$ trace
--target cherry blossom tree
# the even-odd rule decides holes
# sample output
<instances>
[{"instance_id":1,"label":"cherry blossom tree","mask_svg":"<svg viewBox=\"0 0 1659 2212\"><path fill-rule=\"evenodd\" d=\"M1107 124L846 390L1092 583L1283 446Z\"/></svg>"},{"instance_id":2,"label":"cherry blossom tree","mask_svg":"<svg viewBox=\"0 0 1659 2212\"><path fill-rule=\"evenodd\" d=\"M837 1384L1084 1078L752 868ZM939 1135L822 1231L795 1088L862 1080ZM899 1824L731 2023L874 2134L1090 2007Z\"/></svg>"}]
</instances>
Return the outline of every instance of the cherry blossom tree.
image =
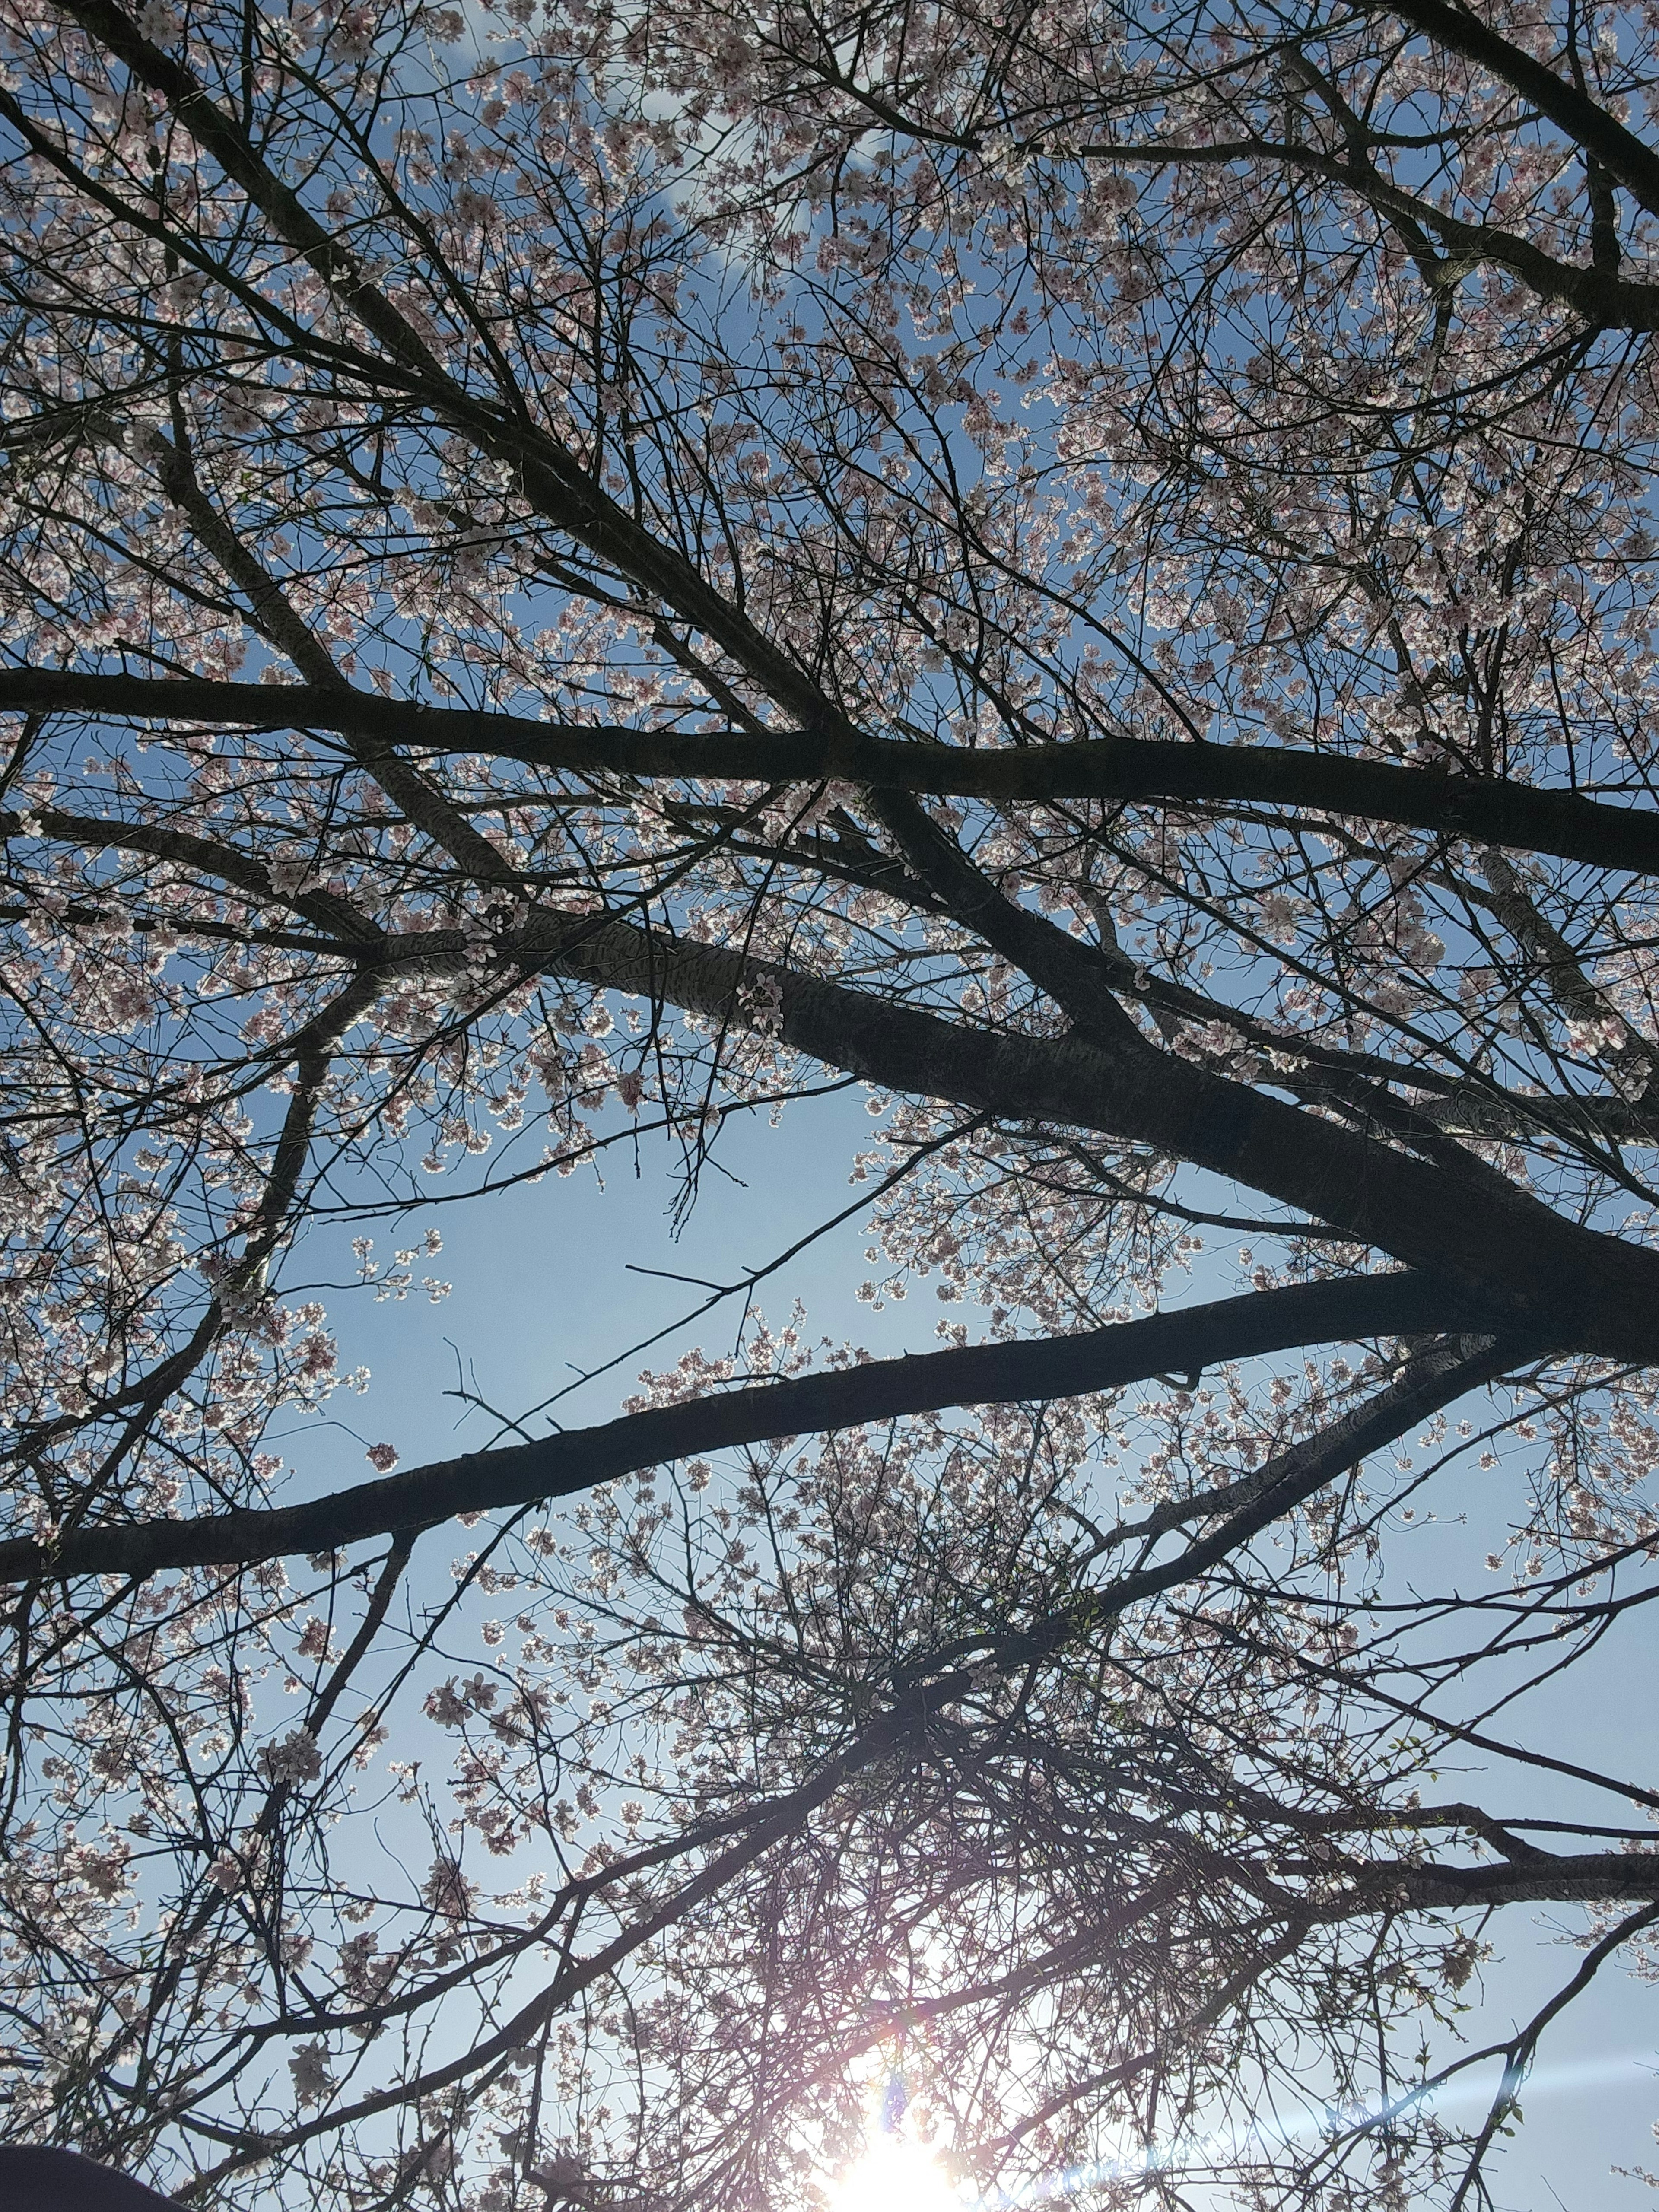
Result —
<instances>
[{"instance_id":1,"label":"cherry blossom tree","mask_svg":"<svg viewBox=\"0 0 1659 2212\"><path fill-rule=\"evenodd\" d=\"M729 8L704 0L5 1L2 727L6 1739L0 1962L6 2133L119 2163L191 2205L821 2207L873 2124L967 2206L1042 2193L1328 2211L1481 2204L1540 2039L1601 1972L1659 1970L1659 1793L1551 1736L1540 1691L1640 1638L1659 1547L1654 766L1656 23L1579 4L980 5ZM939 1348L885 1358L746 1310L736 1352L668 1352L611 1421L573 1430L524 1413L487 1449L319 1487L300 1419L347 1389L351 1298L442 1295L437 1211L521 1185L556 1218L562 1177L648 1135L690 1207L731 1121L859 1086L874 1111L847 1210L869 1224L872 1303L938 1292ZM1547 1905L1571 1931L1553 1996L1519 2028L1482 2018L1482 1969ZM355 1235L357 1280L325 1311L307 1255Z\"/></svg>"}]
</instances>

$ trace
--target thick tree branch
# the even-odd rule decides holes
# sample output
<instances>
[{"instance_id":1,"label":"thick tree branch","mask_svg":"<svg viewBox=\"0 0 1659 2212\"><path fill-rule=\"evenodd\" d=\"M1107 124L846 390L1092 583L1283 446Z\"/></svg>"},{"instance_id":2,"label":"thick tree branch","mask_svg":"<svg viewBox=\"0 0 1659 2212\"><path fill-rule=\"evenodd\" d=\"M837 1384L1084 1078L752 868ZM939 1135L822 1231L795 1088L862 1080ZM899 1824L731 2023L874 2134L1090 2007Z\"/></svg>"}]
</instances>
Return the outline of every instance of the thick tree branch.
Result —
<instances>
[{"instance_id":1,"label":"thick tree branch","mask_svg":"<svg viewBox=\"0 0 1659 2212\"><path fill-rule=\"evenodd\" d=\"M1370 1863L1356 1877L1359 1893L1400 1909L1415 1911L1528 1903L1659 1899L1659 1852L1616 1852L1566 1855L1540 1854L1522 1864L1503 1863L1467 1866L1425 1864L1410 1861Z\"/></svg>"},{"instance_id":2,"label":"thick tree branch","mask_svg":"<svg viewBox=\"0 0 1659 2212\"><path fill-rule=\"evenodd\" d=\"M111 1573L139 1576L189 1565L245 1564L290 1553L339 1548L365 1538L441 1522L460 1511L489 1510L573 1493L640 1468L787 1435L812 1433L958 1405L1047 1400L1111 1389L1176 1367L1185 1371L1311 1343L1416 1333L1455 1322L1460 1300L1443 1283L1405 1273L1271 1291L1068 1337L975 1346L859 1365L638 1413L589 1430L441 1462L301 1504L203 1517L86 1528L56 1547L20 1538L0 1545L0 1579Z\"/></svg>"},{"instance_id":3,"label":"thick tree branch","mask_svg":"<svg viewBox=\"0 0 1659 2212\"><path fill-rule=\"evenodd\" d=\"M783 1042L878 1085L1000 1117L1092 1129L1133 1139L1247 1184L1425 1270L1457 1280L1473 1301L1554 1343L1647 1362L1659 1355L1659 1255L1564 1220L1528 1195L1466 1182L1372 1138L1152 1049L1118 1054L1085 1041L986 1031L709 945L668 939L622 921L590 921L540 951L527 933L513 957L580 980L742 1024L741 988L764 978L775 983Z\"/></svg>"},{"instance_id":4,"label":"thick tree branch","mask_svg":"<svg viewBox=\"0 0 1659 2212\"><path fill-rule=\"evenodd\" d=\"M1414 1265L1460 1279L1467 1294L1560 1344L1647 1361L1659 1345L1659 1256L1561 1219L1530 1197L1413 1158L1367 1134L1284 1103L1146 1044L989 1033L707 943L671 939L623 921L545 915L496 941L502 960L679 1006L744 1028L743 988L765 977L776 983L783 1042L852 1074L920 1097L949 1100L1001 1119L1048 1121L1127 1138L1233 1178ZM96 828L109 842L166 842L171 856L185 857L185 833L121 831L64 817L65 827ZM459 955L445 933L410 939L408 951L426 963ZM216 849L189 839L191 858L216 868ZM379 948L390 965L397 950Z\"/></svg>"},{"instance_id":5,"label":"thick tree branch","mask_svg":"<svg viewBox=\"0 0 1659 2212\"><path fill-rule=\"evenodd\" d=\"M1545 1136L1582 1143L1651 1144L1656 1140L1652 1116L1622 1097L1555 1093L1523 1096L1490 1083L1462 1083L1430 1069L1328 1048L1269 1027L1233 1006L1141 970L1121 953L1074 947L1074 955L1115 993L1195 1023L1221 1022L1235 1030L1242 1042L1270 1051L1293 1050L1305 1073L1285 1077L1285 1088L1316 1104L1334 1095L1388 1106L1377 1086L1395 1085L1415 1095L1396 1117L1455 1136L1526 1142ZM290 908L337 933L333 941L178 915L165 916L168 927L184 932L349 958L384 969L453 968L476 957L476 940L463 930L442 929L385 934L342 897L319 889L277 891L264 863L222 840L207 839L173 823L135 823L46 808L27 817L0 811L0 838L34 833L94 850L126 850L169 860L233 886L256 902ZM949 910L893 862L863 873L892 896L941 914ZM544 934L501 933L496 941L501 956L532 967L551 965ZM100 908L70 908L64 918L75 926L93 926L106 918ZM818 850L805 847L790 853L805 868L823 866ZM31 908L0 909L0 921L28 920ZM710 1008L740 1027L742 1020L723 1002ZM847 873L833 858L831 873Z\"/></svg>"},{"instance_id":6,"label":"thick tree branch","mask_svg":"<svg viewBox=\"0 0 1659 2212\"><path fill-rule=\"evenodd\" d=\"M1435 42L1472 60L1518 93L1524 100L1597 161L1602 169L1650 213L1659 214L1659 155L1583 91L1564 81L1535 58L1505 39L1468 10L1444 4L1444 0L1355 0L1360 13L1390 15Z\"/></svg>"},{"instance_id":7,"label":"thick tree branch","mask_svg":"<svg viewBox=\"0 0 1659 2212\"><path fill-rule=\"evenodd\" d=\"M1072 799L1235 801L1385 821L1451 837L1634 872L1659 872L1659 814L1548 790L1306 751L1170 743L1122 738L990 750L872 738L848 726L703 734L607 726L556 725L513 715L403 703L350 690L48 670L0 671L0 712L78 712L102 717L320 729L386 744L508 757L559 771L720 781L805 782L830 779L883 789L1010 802Z\"/></svg>"},{"instance_id":8,"label":"thick tree branch","mask_svg":"<svg viewBox=\"0 0 1659 2212\"><path fill-rule=\"evenodd\" d=\"M295 912L343 942L320 949L344 953L386 944L380 931L345 899L322 887L277 891L264 862L221 838L210 839L178 824L124 821L120 817L74 814L58 808L43 808L28 815L0 810L0 839L31 836L58 838L91 851L114 849L146 854L218 879L254 902Z\"/></svg>"}]
</instances>

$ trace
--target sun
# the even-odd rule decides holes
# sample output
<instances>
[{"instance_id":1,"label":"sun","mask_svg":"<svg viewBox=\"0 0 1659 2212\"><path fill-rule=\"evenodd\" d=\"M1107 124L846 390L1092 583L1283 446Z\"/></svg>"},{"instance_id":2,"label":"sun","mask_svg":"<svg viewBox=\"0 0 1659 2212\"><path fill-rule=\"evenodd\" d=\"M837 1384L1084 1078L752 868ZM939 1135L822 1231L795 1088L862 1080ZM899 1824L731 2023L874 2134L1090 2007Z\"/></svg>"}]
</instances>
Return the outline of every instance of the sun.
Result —
<instances>
[{"instance_id":1,"label":"sun","mask_svg":"<svg viewBox=\"0 0 1659 2212\"><path fill-rule=\"evenodd\" d=\"M963 2197L947 2177L936 2155L925 2146L893 2132L877 2134L857 2160L836 2180L829 2192L833 2212L963 2212Z\"/></svg>"}]
</instances>

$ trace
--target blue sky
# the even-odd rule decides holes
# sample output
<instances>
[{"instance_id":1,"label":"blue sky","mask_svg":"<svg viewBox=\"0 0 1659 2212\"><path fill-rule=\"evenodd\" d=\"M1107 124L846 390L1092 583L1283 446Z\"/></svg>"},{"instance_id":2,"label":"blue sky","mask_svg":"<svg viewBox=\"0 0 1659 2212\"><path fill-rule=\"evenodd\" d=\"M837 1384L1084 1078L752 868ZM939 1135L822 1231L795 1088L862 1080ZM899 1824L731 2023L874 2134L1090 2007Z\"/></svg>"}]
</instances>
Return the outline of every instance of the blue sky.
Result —
<instances>
[{"instance_id":1,"label":"blue sky","mask_svg":"<svg viewBox=\"0 0 1659 2212\"><path fill-rule=\"evenodd\" d=\"M714 1171L678 1240L670 1232L672 1158L659 1138L642 1143L638 1177L628 1146L605 1155L604 1188L589 1170L465 1206L434 1207L378 1232L381 1256L435 1220L446 1243L432 1270L454 1283L453 1296L435 1308L416 1291L401 1304L358 1295L330 1299L347 1365L366 1363L374 1376L366 1399L343 1394L330 1409L342 1425L313 1425L290 1434L285 1449L305 1492L369 1477L363 1445L383 1437L397 1443L405 1466L489 1443L491 1425L444 1395L459 1379L513 1417L684 1311L702 1294L693 1286L629 1272L650 1267L722 1282L758 1264L848 1203L849 1158L876 1133L858 1092L793 1107L776 1130L760 1115L734 1117L721 1134ZM1525 2128L1492 2168L1498 2204L1522 2212L1635 2212L1648 2191L1609 2172L1613 2165L1659 2166L1651 2126L1659 2112L1659 2007L1654 1990L1613 1966L1552 2031L1523 2100ZM1532 1697L1522 1734L1565 1757L1647 1781L1659 1770L1659 1650L1641 1612L1589 1661ZM856 1216L765 1285L761 1304L775 1322L799 1297L812 1334L851 1339L881 1354L932 1348L941 1309L925 1294L875 1313L858 1298L867 1236ZM1484 2000L1467 2024L1474 2041L1497 2040L1572 1973L1579 1956L1556 1939L1578 1916L1511 1909L1498 1930L1507 1957L1486 1969ZM1466 1528L1448 1522L1394 1533L1401 1577L1419 1588L1491 1584L1480 1563L1492 1540L1490 1501ZM1442 1778L1445 1796L1486 1795L1498 1810L1627 1820L1629 1811L1565 1782L1483 1778L1477 1764ZM567 1425L611 1417L643 1364L664 1366L690 1344L729 1352L740 1301L581 1389L559 1407ZM1214 1296L1224 1284L1196 1276L1189 1296ZM436 1545L428 1571L443 1576L448 1554Z\"/></svg>"}]
</instances>

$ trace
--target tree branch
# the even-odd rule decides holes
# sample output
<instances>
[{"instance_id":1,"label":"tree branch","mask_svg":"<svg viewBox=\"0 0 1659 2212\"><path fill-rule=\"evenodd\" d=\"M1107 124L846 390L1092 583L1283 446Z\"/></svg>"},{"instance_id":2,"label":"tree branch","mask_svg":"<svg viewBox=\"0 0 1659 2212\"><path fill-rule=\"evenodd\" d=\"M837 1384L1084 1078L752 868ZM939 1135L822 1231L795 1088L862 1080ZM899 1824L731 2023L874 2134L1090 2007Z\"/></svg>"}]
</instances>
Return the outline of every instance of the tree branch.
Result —
<instances>
[{"instance_id":1,"label":"tree branch","mask_svg":"<svg viewBox=\"0 0 1659 2212\"><path fill-rule=\"evenodd\" d=\"M380 744L514 758L552 770L718 781L803 782L832 779L882 789L1035 804L1063 799L1235 801L1364 817L1512 849L1540 852L1589 866L1659 872L1659 814L1554 791L1307 751L1118 738L993 750L877 739L845 726L707 734L601 725L556 725L514 715L418 705L312 684L274 687L213 680L13 668L0 672L0 712L80 712L97 716L328 730Z\"/></svg>"},{"instance_id":2,"label":"tree branch","mask_svg":"<svg viewBox=\"0 0 1659 2212\"><path fill-rule=\"evenodd\" d=\"M1359 13L1389 14L1437 44L1466 57L1510 87L1578 146L1586 151L1650 213L1659 214L1659 155L1585 93L1562 80L1547 67L1468 11L1444 4L1444 0L1355 0Z\"/></svg>"},{"instance_id":3,"label":"tree branch","mask_svg":"<svg viewBox=\"0 0 1659 2212\"><path fill-rule=\"evenodd\" d=\"M446 1460L298 1505L82 1529L56 1545L21 1538L0 1544L0 1578L9 1581L107 1573L138 1576L191 1565L246 1564L285 1554L338 1548L365 1538L436 1523L463 1511L485 1511L571 1494L646 1467L779 1437L817 1432L954 1406L1048 1400L1119 1387L1176 1366L1187 1370L1317 1342L1416 1333L1455 1322L1460 1301L1445 1285L1419 1274L1396 1273L1266 1291L1067 1337L973 1346L851 1367L697 1399L532 1443Z\"/></svg>"},{"instance_id":4,"label":"tree branch","mask_svg":"<svg viewBox=\"0 0 1659 2212\"><path fill-rule=\"evenodd\" d=\"M1460 1178L1359 1133L1152 1049L1118 1054L1083 1040L986 1031L717 946L653 934L623 921L594 921L573 927L540 951L525 932L512 956L562 975L744 1025L738 994L745 983L775 981L782 1042L883 1087L1005 1118L1088 1128L1140 1142L1250 1186L1425 1270L1459 1281L1474 1304L1554 1343L1649 1363L1659 1353L1659 1255L1562 1219L1531 1197Z\"/></svg>"}]
</instances>

